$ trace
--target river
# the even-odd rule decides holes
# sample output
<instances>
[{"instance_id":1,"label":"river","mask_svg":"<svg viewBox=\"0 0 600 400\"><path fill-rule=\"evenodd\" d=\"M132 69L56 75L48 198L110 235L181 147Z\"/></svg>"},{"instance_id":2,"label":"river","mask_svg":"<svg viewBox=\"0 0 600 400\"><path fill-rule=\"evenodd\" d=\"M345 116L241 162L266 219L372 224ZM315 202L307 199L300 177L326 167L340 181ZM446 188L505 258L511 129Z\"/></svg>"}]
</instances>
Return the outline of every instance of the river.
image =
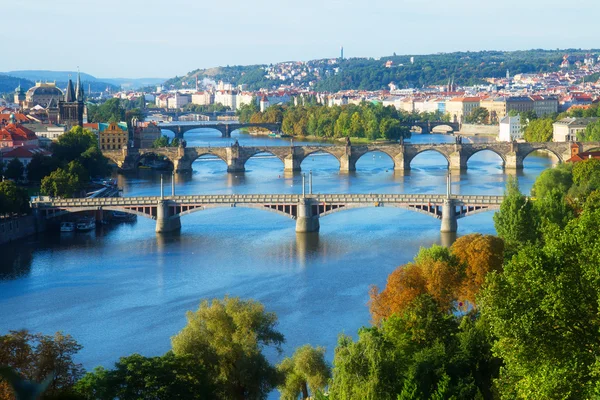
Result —
<instances>
[{"instance_id":1,"label":"river","mask_svg":"<svg viewBox=\"0 0 600 400\"><path fill-rule=\"evenodd\" d=\"M395 208L352 209L322 218L320 234L296 235L294 221L278 215L253 209L221 208L195 213L182 217L182 230L178 234L156 235L153 220L138 218L137 222L102 226L96 232L67 234L51 233L1 247L0 286L0 334L23 328L48 334L60 330L71 335L85 347L75 358L89 370L99 365L110 367L119 357L137 352L148 356L159 355L170 349L170 338L186 324L185 311L196 309L201 299L221 297L226 294L259 300L279 316L278 328L286 337L283 356L268 352L273 363L292 353L295 348L306 343L325 346L330 361L340 332L355 336L359 327L369 324L368 293L370 285L384 286L389 272L412 259L420 247L449 240L439 234L440 221L422 214ZM356 173L339 174L337 160L332 156L315 154L301 164L304 171L313 170L315 193L444 193L447 169L444 157L434 152L424 152L414 159L411 170L404 175L394 174L392 160L382 153L370 153L358 160ZM224 162L204 157L195 162L193 174L175 177L176 194L252 193L301 193L301 174L283 174L283 164L275 157L255 156L246 163L246 173L228 174ZM485 150L469 159L468 171L452 174L452 192L465 194L502 194L507 177L496 154ZM232 139L221 139L216 131L197 130L186 133L187 146L223 146L238 138L240 145L289 145L289 140L234 134ZM141 170L117 177L125 196L158 195L160 178L157 172ZM553 163L553 159L537 154L526 157L524 169L518 176L522 190L527 193L538 174ZM459 236L474 232L494 233L492 211L459 220ZM418 143L455 141L451 135L415 135L410 141Z\"/></svg>"}]
</instances>

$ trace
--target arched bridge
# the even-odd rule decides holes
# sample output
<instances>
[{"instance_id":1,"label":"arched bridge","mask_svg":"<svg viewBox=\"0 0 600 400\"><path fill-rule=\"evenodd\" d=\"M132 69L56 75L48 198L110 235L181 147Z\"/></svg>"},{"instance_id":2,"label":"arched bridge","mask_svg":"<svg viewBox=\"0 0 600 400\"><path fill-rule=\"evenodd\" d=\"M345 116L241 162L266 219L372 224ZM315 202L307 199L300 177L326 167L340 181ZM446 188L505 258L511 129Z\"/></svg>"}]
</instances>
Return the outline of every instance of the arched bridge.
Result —
<instances>
[{"instance_id":1,"label":"arched bridge","mask_svg":"<svg viewBox=\"0 0 600 400\"><path fill-rule=\"evenodd\" d=\"M430 133L435 128L439 126L446 126L450 128L454 132L460 131L460 123L456 122L434 121L418 121L409 121L402 124L411 127L419 127L422 134L426 134Z\"/></svg>"},{"instance_id":2,"label":"arched bridge","mask_svg":"<svg viewBox=\"0 0 600 400\"><path fill-rule=\"evenodd\" d=\"M411 161L418 155L427 151L437 152L447 160L449 170L463 170L467 168L468 160L475 154L482 151L492 151L500 157L503 166L508 169L522 169L524 159L533 152L540 150L551 153L561 162L568 160L575 151L581 152L600 147L600 142L572 143L565 142L519 143L513 142L430 144L387 144L353 145L349 142L344 145L318 146L240 146L237 142L228 147L183 147L148 149L128 149L106 151L102 153L124 170L135 168L143 154L152 153L166 157L174 164L174 168L179 172L191 171L193 162L200 157L206 155L216 156L225 162L229 172L243 172L247 161L255 155L267 153L273 155L282 161L285 171L299 171L303 160L315 153L327 153L335 157L340 162L340 171L346 172L356 170L356 163L363 155L376 151L387 154L391 159L396 171L410 170Z\"/></svg>"},{"instance_id":3,"label":"arched bridge","mask_svg":"<svg viewBox=\"0 0 600 400\"><path fill-rule=\"evenodd\" d=\"M231 195L199 195L156 197L151 196L143 197L64 199L47 198L41 197L32 201L32 206L39 215L51 218L69 213L85 211L120 211L134 214L156 220L156 232L165 232L177 230L181 227L180 216L210 208L223 207L249 207L277 213L296 220L296 232L315 232L319 230L319 218L330 214L348 209L370 207L400 207L429 215L442 220L442 232L457 232L457 219L481 212L499 208L504 196L457 195L453 196L430 194L310 194L306 195L292 194L233 194Z\"/></svg>"},{"instance_id":4,"label":"arched bridge","mask_svg":"<svg viewBox=\"0 0 600 400\"><path fill-rule=\"evenodd\" d=\"M214 129L221 132L222 137L230 138L232 132L238 129L249 127L258 127L267 129L273 131L278 131L281 127L281 123L239 123L235 122L231 123L227 122L209 123L183 123L174 122L170 123L164 123L158 124L158 127L163 130L169 130L174 132L176 138L183 139L185 132L195 129L203 128L208 129Z\"/></svg>"}]
</instances>

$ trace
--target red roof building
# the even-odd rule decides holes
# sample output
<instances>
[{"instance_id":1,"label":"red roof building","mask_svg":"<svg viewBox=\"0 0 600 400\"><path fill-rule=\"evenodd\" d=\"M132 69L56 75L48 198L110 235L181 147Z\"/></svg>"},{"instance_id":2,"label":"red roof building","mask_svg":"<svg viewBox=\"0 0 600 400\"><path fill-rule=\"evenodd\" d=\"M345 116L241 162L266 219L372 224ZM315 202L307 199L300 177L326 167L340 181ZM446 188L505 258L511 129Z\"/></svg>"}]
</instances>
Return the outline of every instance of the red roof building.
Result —
<instances>
[{"instance_id":1,"label":"red roof building","mask_svg":"<svg viewBox=\"0 0 600 400\"><path fill-rule=\"evenodd\" d=\"M13 147L26 146L39 146L39 140L35 133L29 129L18 123L16 124L11 124L1 127L0 128L0 151L7 149L12 149Z\"/></svg>"}]
</instances>

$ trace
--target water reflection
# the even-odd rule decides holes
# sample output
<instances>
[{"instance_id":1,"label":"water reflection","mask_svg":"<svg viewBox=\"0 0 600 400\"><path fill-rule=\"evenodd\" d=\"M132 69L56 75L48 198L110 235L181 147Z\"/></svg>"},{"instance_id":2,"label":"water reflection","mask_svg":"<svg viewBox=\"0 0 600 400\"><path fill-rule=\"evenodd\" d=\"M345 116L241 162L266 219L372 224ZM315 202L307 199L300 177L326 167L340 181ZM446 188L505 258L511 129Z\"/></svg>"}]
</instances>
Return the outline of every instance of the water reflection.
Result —
<instances>
[{"instance_id":1,"label":"water reflection","mask_svg":"<svg viewBox=\"0 0 600 400\"><path fill-rule=\"evenodd\" d=\"M303 268L306 267L308 261L312 258L318 257L322 252L319 241L320 241L319 233L296 233L296 259Z\"/></svg>"}]
</instances>

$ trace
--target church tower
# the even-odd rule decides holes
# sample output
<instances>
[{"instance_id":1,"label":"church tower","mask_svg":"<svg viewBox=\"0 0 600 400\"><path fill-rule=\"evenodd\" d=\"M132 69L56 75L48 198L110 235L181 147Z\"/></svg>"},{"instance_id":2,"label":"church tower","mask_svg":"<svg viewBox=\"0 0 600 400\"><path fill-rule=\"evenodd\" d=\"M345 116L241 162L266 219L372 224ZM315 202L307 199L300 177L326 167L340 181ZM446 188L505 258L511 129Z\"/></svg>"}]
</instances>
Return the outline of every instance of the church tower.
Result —
<instances>
[{"instance_id":1,"label":"church tower","mask_svg":"<svg viewBox=\"0 0 600 400\"><path fill-rule=\"evenodd\" d=\"M23 108L25 100L26 100L26 94L24 90L22 89L20 83L19 85L15 90L14 99L14 103L19 105L20 108Z\"/></svg>"},{"instance_id":2,"label":"church tower","mask_svg":"<svg viewBox=\"0 0 600 400\"><path fill-rule=\"evenodd\" d=\"M64 125L69 129L75 126L83 126L83 115L85 106L83 100L84 94L82 84L81 86L80 74L78 73L76 87L74 90L72 80L69 79L66 91L63 100L59 101L59 122Z\"/></svg>"}]
</instances>

